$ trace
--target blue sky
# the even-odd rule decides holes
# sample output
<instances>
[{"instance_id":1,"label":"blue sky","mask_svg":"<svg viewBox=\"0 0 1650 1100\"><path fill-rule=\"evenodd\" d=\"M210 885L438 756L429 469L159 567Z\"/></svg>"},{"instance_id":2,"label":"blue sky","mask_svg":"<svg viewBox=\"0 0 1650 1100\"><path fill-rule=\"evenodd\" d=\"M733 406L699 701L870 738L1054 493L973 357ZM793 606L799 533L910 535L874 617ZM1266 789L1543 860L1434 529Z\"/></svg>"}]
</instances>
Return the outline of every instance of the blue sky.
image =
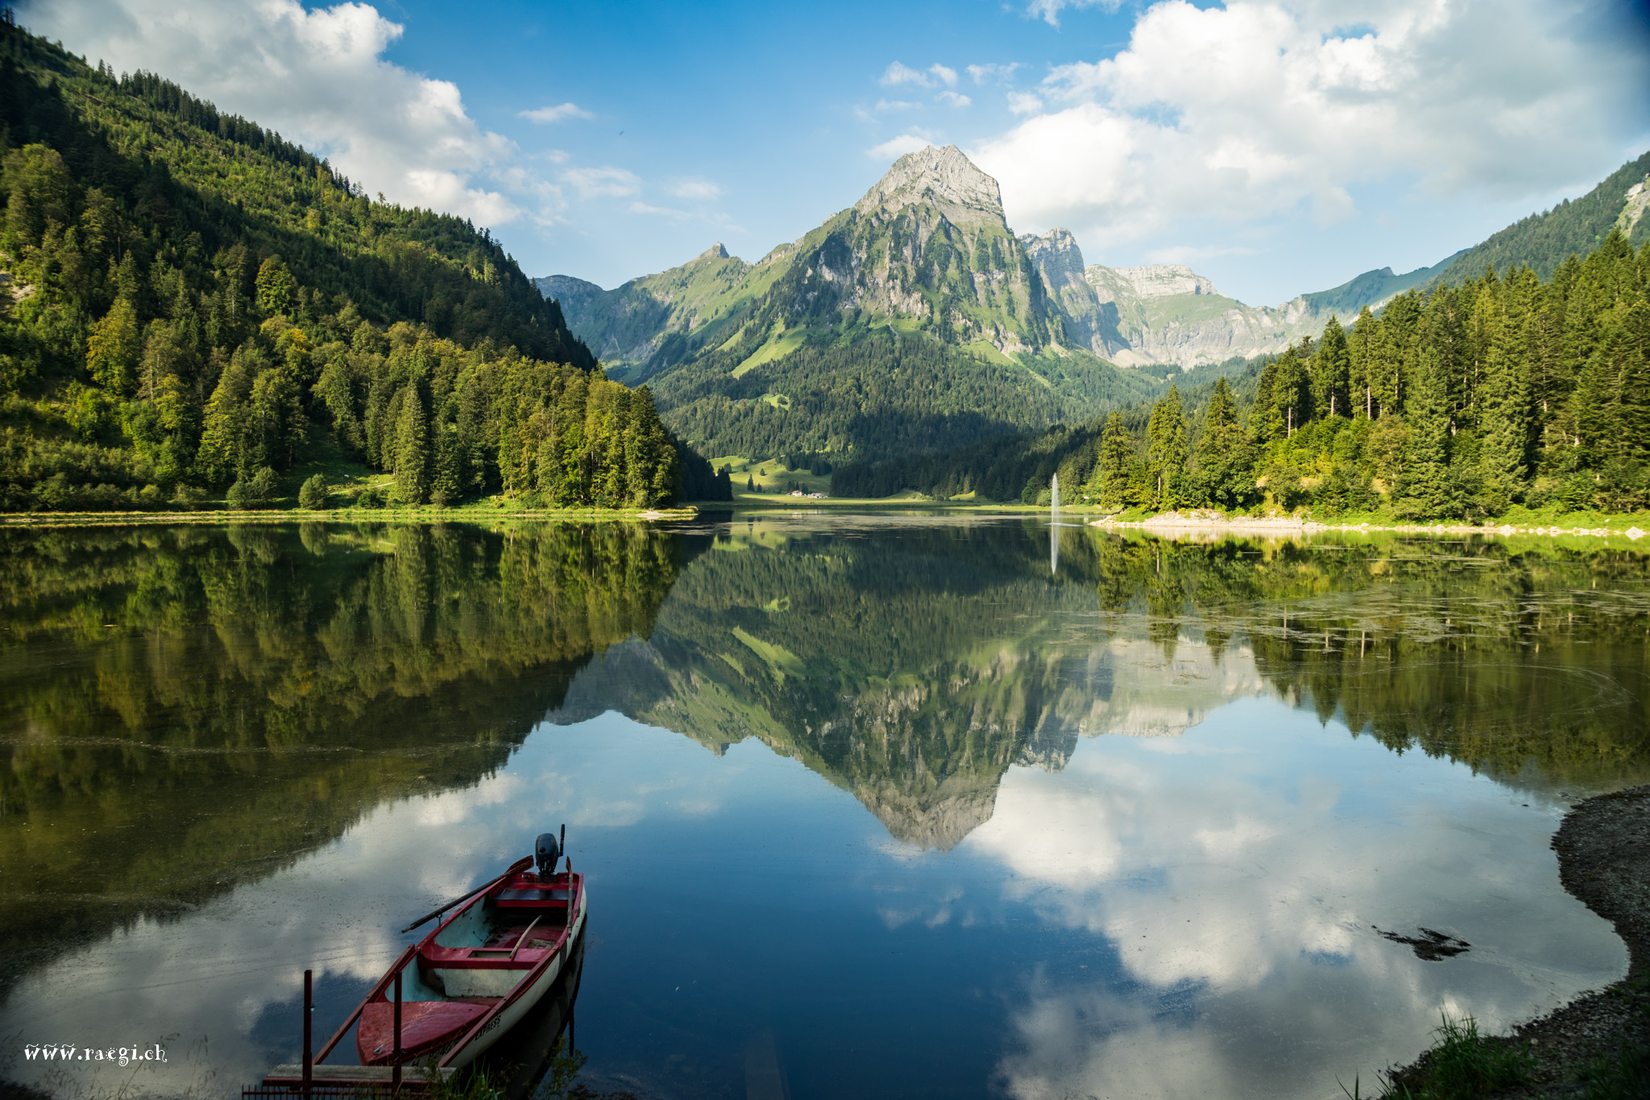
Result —
<instances>
[{"instance_id":1,"label":"blue sky","mask_svg":"<svg viewBox=\"0 0 1650 1100\"><path fill-rule=\"evenodd\" d=\"M19 6L20 21L118 69L150 68L321 152L369 189L399 202L450 209L491 227L529 274L574 273L607 286L682 262L717 241L752 260L852 203L901 151L929 142L954 142L1001 181L1009 223L1020 232L1070 227L1090 263L1186 262L1241 300L1269 305L1382 265L1404 270L1433 262L1517 218L1584 190L1650 145L1650 49L1643 4L1528 0L1307 0L1130 3L1101 0L681 4L441 3L412 0L319 4L285 0L39 0Z\"/></svg>"}]
</instances>

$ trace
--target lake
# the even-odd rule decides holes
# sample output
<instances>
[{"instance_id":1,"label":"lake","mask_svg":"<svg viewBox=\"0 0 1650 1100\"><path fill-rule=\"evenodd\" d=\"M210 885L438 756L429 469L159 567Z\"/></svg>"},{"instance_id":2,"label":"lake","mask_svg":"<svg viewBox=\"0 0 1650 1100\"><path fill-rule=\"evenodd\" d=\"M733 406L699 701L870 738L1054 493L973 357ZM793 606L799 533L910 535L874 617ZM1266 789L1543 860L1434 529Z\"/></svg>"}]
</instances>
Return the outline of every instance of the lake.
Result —
<instances>
[{"instance_id":1,"label":"lake","mask_svg":"<svg viewBox=\"0 0 1650 1100\"><path fill-rule=\"evenodd\" d=\"M1501 1029L1623 975L1627 954L1607 925L1562 891L1549 841L1567 806L1590 794L1650 780L1650 559L1629 547L1379 537L1175 542L1028 519L737 515L661 529L627 525L86 527L0 531L0 919L0 1075L51 1096L228 1095L299 1052L302 970L316 969L318 1037L327 1035L408 941L400 926L529 851L535 834L562 824L592 904L575 1033L589 1087L644 1096L1331 1096L1422 1050L1443 1013ZM25 1043L146 1047L159 1042L166 1064L42 1064L22 1056ZM1426 959L1429 930L1461 953Z\"/></svg>"}]
</instances>

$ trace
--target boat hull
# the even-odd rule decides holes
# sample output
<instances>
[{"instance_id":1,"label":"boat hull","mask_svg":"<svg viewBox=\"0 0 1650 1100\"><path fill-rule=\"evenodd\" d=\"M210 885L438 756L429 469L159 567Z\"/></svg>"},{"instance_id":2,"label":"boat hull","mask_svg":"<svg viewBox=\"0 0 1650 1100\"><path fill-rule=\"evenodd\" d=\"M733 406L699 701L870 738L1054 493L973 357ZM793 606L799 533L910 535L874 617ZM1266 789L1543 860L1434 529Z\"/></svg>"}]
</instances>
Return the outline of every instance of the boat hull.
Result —
<instances>
[{"instance_id":1,"label":"boat hull","mask_svg":"<svg viewBox=\"0 0 1650 1100\"><path fill-rule=\"evenodd\" d=\"M355 1039L362 1065L379 1066L435 1058L442 1067L459 1068L475 1060L520 1021L554 985L580 941L588 910L583 876L566 873L541 880L529 872L506 876L471 898L402 959L360 1009ZM394 991L395 970L402 970L403 986L415 992L401 1003L399 1041L396 1033ZM488 937L489 922L502 922L505 930ZM540 928L546 916L568 923Z\"/></svg>"}]
</instances>

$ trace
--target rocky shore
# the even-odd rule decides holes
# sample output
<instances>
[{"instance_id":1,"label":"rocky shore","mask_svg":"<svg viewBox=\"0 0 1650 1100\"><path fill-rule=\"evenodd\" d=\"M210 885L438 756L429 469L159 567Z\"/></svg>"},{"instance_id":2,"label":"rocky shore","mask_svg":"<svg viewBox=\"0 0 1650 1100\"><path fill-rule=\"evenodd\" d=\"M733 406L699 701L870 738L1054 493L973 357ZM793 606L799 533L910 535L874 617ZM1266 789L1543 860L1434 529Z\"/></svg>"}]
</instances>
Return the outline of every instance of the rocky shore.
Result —
<instances>
[{"instance_id":1,"label":"rocky shore","mask_svg":"<svg viewBox=\"0 0 1650 1100\"><path fill-rule=\"evenodd\" d=\"M1123 520L1107 517L1089 521L1090 526L1110 528L1134 528L1161 535L1183 535L1204 532L1286 536L1325 532L1385 532L1402 534L1511 536L1518 535L1548 536L1621 537L1637 541L1650 533L1636 525L1622 529L1598 526L1578 526L1494 524L1475 524L1464 522L1406 523L1339 523L1318 521L1290 515L1260 516L1227 515L1210 509L1186 512L1167 512L1136 520Z\"/></svg>"},{"instance_id":2,"label":"rocky shore","mask_svg":"<svg viewBox=\"0 0 1650 1100\"><path fill-rule=\"evenodd\" d=\"M1613 925L1629 949L1630 965L1626 977L1606 988L1585 995L1534 1021L1518 1026L1510 1036L1489 1037L1484 1042L1524 1051L1531 1069L1522 1083L1499 1091L1473 1094L1512 1100L1541 1098L1650 1096L1650 785L1590 798L1571 809L1551 843L1559 857L1561 881L1568 891ZM1435 1052L1430 1051L1412 1064L1393 1070L1388 1096L1423 1096L1432 1075Z\"/></svg>"}]
</instances>

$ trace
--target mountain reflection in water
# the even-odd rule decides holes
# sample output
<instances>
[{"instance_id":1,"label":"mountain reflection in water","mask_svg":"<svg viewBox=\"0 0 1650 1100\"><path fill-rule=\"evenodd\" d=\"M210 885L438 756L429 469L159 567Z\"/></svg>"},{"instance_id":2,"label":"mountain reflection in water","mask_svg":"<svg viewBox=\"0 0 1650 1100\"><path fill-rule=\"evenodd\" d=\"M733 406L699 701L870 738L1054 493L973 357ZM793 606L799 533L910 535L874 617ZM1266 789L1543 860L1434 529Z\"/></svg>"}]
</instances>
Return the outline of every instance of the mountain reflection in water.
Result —
<instances>
[{"instance_id":1,"label":"mountain reflection in water","mask_svg":"<svg viewBox=\"0 0 1650 1100\"><path fill-rule=\"evenodd\" d=\"M322 1021L341 1016L406 940L392 929L522 851L536 831L563 819L594 902L578 1029L590 1081L649 1094L741 1095L751 1049L770 1052L793 1095L1322 1094L1420 1048L1442 1009L1504 1025L1619 975L1626 955L1605 926L1560 890L1547 839L1570 799L1646 776L1649 573L1633 551L1375 539L1183 544L1029 521L736 519L663 532L627 526L147 528L6 532L0 610L0 860L9 943L0 1031L89 1044L176 1036L178 1062L139 1082L161 1094L246 1077L296 1054L295 982L306 964L318 969ZM1462 956L1427 963L1374 930L1436 928L1473 944ZM92 1094L113 1079L13 1063L0 1071L65 1095Z\"/></svg>"}]
</instances>

